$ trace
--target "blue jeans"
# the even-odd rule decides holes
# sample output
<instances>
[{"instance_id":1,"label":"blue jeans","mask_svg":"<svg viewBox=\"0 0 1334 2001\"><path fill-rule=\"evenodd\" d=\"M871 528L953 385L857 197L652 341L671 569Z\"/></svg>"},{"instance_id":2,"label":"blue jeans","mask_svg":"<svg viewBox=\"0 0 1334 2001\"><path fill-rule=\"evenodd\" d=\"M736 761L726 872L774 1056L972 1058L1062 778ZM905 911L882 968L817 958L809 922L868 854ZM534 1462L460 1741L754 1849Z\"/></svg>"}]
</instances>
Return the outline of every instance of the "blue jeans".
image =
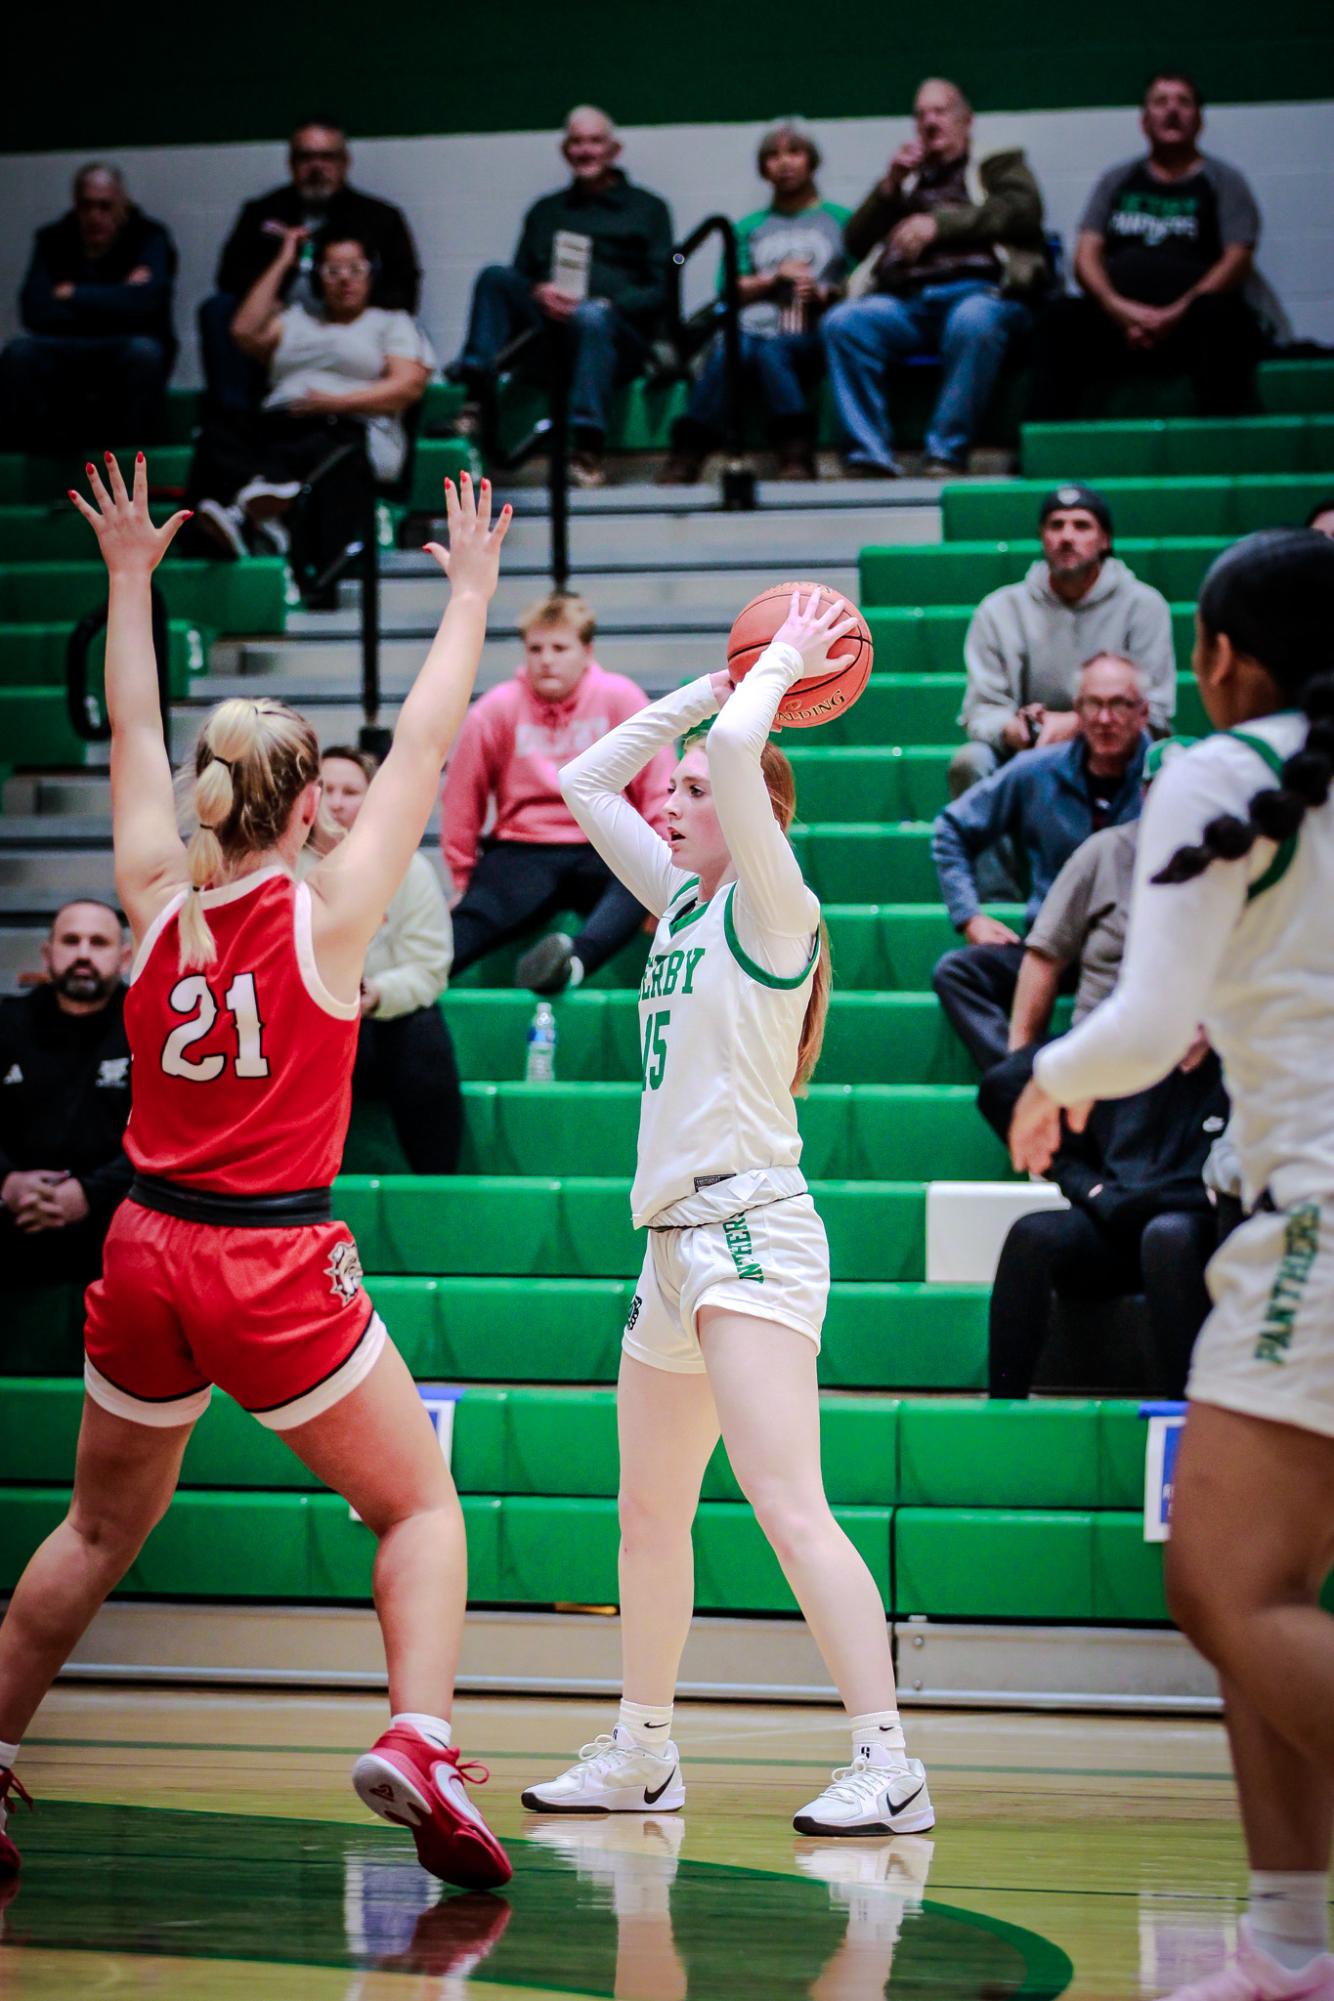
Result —
<instances>
[{"instance_id":1,"label":"blue jeans","mask_svg":"<svg viewBox=\"0 0 1334 2001\"><path fill-rule=\"evenodd\" d=\"M613 388L639 371L648 349L644 338L614 304L606 300L588 300L577 306L563 329L543 313L533 300L530 282L512 267L485 267L475 282L466 340L457 365L462 372L489 372L501 350L522 331L547 328L566 332L571 343L570 423L575 430L606 434Z\"/></svg>"},{"instance_id":2,"label":"blue jeans","mask_svg":"<svg viewBox=\"0 0 1334 2001\"><path fill-rule=\"evenodd\" d=\"M809 410L809 389L821 372L822 352L818 332L758 334L741 329L740 352L742 368L750 382L757 382L767 415L778 424L788 426L807 417ZM687 414L691 423L714 438L721 435L724 424L726 374L724 336L719 333L708 348L702 370L692 391Z\"/></svg>"},{"instance_id":3,"label":"blue jeans","mask_svg":"<svg viewBox=\"0 0 1334 2001\"><path fill-rule=\"evenodd\" d=\"M849 461L897 471L884 377L889 364L924 354L939 354L943 363L941 384L925 443L928 457L961 464L986 410L1009 342L1031 322L1026 306L1000 297L993 285L976 279L925 287L912 296L876 295L838 305L826 315L821 328L839 421Z\"/></svg>"}]
</instances>

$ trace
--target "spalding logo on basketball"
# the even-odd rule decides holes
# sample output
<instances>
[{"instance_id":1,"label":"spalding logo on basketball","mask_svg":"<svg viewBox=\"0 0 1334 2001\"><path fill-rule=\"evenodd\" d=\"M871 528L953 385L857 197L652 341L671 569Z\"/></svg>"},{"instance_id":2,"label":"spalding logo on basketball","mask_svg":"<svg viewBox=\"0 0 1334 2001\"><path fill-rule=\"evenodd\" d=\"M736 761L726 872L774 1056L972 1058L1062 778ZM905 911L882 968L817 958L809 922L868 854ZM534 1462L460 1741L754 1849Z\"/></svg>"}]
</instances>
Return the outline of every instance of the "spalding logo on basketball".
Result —
<instances>
[{"instance_id":1,"label":"spalding logo on basketball","mask_svg":"<svg viewBox=\"0 0 1334 2001\"><path fill-rule=\"evenodd\" d=\"M856 622L855 629L836 642L825 665L810 677L798 681L779 704L774 727L815 727L846 713L863 692L872 670L873 652L870 631L859 610L849 602L848 610ZM788 581L774 586L755 597L739 612L729 635L727 661L730 678L735 686L756 662L787 617L795 590L804 606L813 591L821 591L821 610L842 595L812 581Z\"/></svg>"}]
</instances>

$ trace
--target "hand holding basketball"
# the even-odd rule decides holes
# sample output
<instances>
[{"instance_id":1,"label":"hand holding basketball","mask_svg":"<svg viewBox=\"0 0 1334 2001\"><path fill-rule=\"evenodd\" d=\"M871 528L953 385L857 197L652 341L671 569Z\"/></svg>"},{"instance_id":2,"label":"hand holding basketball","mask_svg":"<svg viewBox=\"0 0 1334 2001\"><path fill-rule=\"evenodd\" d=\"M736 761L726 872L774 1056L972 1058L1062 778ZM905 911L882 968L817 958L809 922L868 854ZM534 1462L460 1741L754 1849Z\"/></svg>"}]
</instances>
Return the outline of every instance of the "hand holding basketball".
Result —
<instances>
[{"instance_id":1,"label":"hand holding basketball","mask_svg":"<svg viewBox=\"0 0 1334 2001\"><path fill-rule=\"evenodd\" d=\"M793 589L787 617L774 635L773 643L787 644L802 656L804 680L825 666L833 646L845 635L855 630L857 621L841 598L833 598L824 610L820 610L821 588L814 586L803 608L799 588Z\"/></svg>"}]
</instances>

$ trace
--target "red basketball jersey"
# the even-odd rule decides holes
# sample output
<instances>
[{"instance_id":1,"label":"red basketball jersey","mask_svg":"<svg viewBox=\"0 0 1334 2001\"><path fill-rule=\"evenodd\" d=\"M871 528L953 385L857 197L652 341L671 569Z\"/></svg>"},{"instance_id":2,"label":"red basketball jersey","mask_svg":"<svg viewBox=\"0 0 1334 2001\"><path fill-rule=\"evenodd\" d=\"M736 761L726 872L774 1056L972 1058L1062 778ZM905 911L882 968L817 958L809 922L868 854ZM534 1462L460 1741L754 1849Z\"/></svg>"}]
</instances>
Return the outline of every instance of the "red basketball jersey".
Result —
<instances>
[{"instance_id":1,"label":"red basketball jersey","mask_svg":"<svg viewBox=\"0 0 1334 2001\"><path fill-rule=\"evenodd\" d=\"M314 959L310 889L276 865L209 891L183 891L161 911L139 949L126 1000L125 1026L132 1053L132 1110L124 1145L136 1169L185 1185L235 1194L274 1194L328 1186L339 1169L349 1117L360 1011L357 1003L337 1000L322 986ZM180 970L178 912L190 894L200 894L217 945L218 957L206 968Z\"/></svg>"}]
</instances>

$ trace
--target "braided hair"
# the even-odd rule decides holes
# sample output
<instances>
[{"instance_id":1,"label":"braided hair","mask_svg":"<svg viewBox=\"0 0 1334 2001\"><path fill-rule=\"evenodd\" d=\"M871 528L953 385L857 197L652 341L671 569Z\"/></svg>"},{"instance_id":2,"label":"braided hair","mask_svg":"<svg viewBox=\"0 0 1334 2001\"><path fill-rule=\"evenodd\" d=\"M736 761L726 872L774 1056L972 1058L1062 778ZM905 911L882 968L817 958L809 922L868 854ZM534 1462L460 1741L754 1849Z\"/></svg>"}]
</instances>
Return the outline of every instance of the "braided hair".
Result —
<instances>
[{"instance_id":1,"label":"braided hair","mask_svg":"<svg viewBox=\"0 0 1334 2001\"><path fill-rule=\"evenodd\" d=\"M1157 884L1177 884L1196 878L1216 860L1235 861L1249 854L1258 838L1281 842L1296 838L1307 810L1325 805L1334 781L1334 540L1307 529L1274 529L1251 534L1224 551L1207 571L1198 602L1200 625L1209 642L1225 633L1237 653L1255 660L1309 720L1305 742L1282 766L1279 783L1255 792L1244 816L1220 815L1206 825L1197 844L1181 846L1152 880Z\"/></svg>"}]
</instances>

